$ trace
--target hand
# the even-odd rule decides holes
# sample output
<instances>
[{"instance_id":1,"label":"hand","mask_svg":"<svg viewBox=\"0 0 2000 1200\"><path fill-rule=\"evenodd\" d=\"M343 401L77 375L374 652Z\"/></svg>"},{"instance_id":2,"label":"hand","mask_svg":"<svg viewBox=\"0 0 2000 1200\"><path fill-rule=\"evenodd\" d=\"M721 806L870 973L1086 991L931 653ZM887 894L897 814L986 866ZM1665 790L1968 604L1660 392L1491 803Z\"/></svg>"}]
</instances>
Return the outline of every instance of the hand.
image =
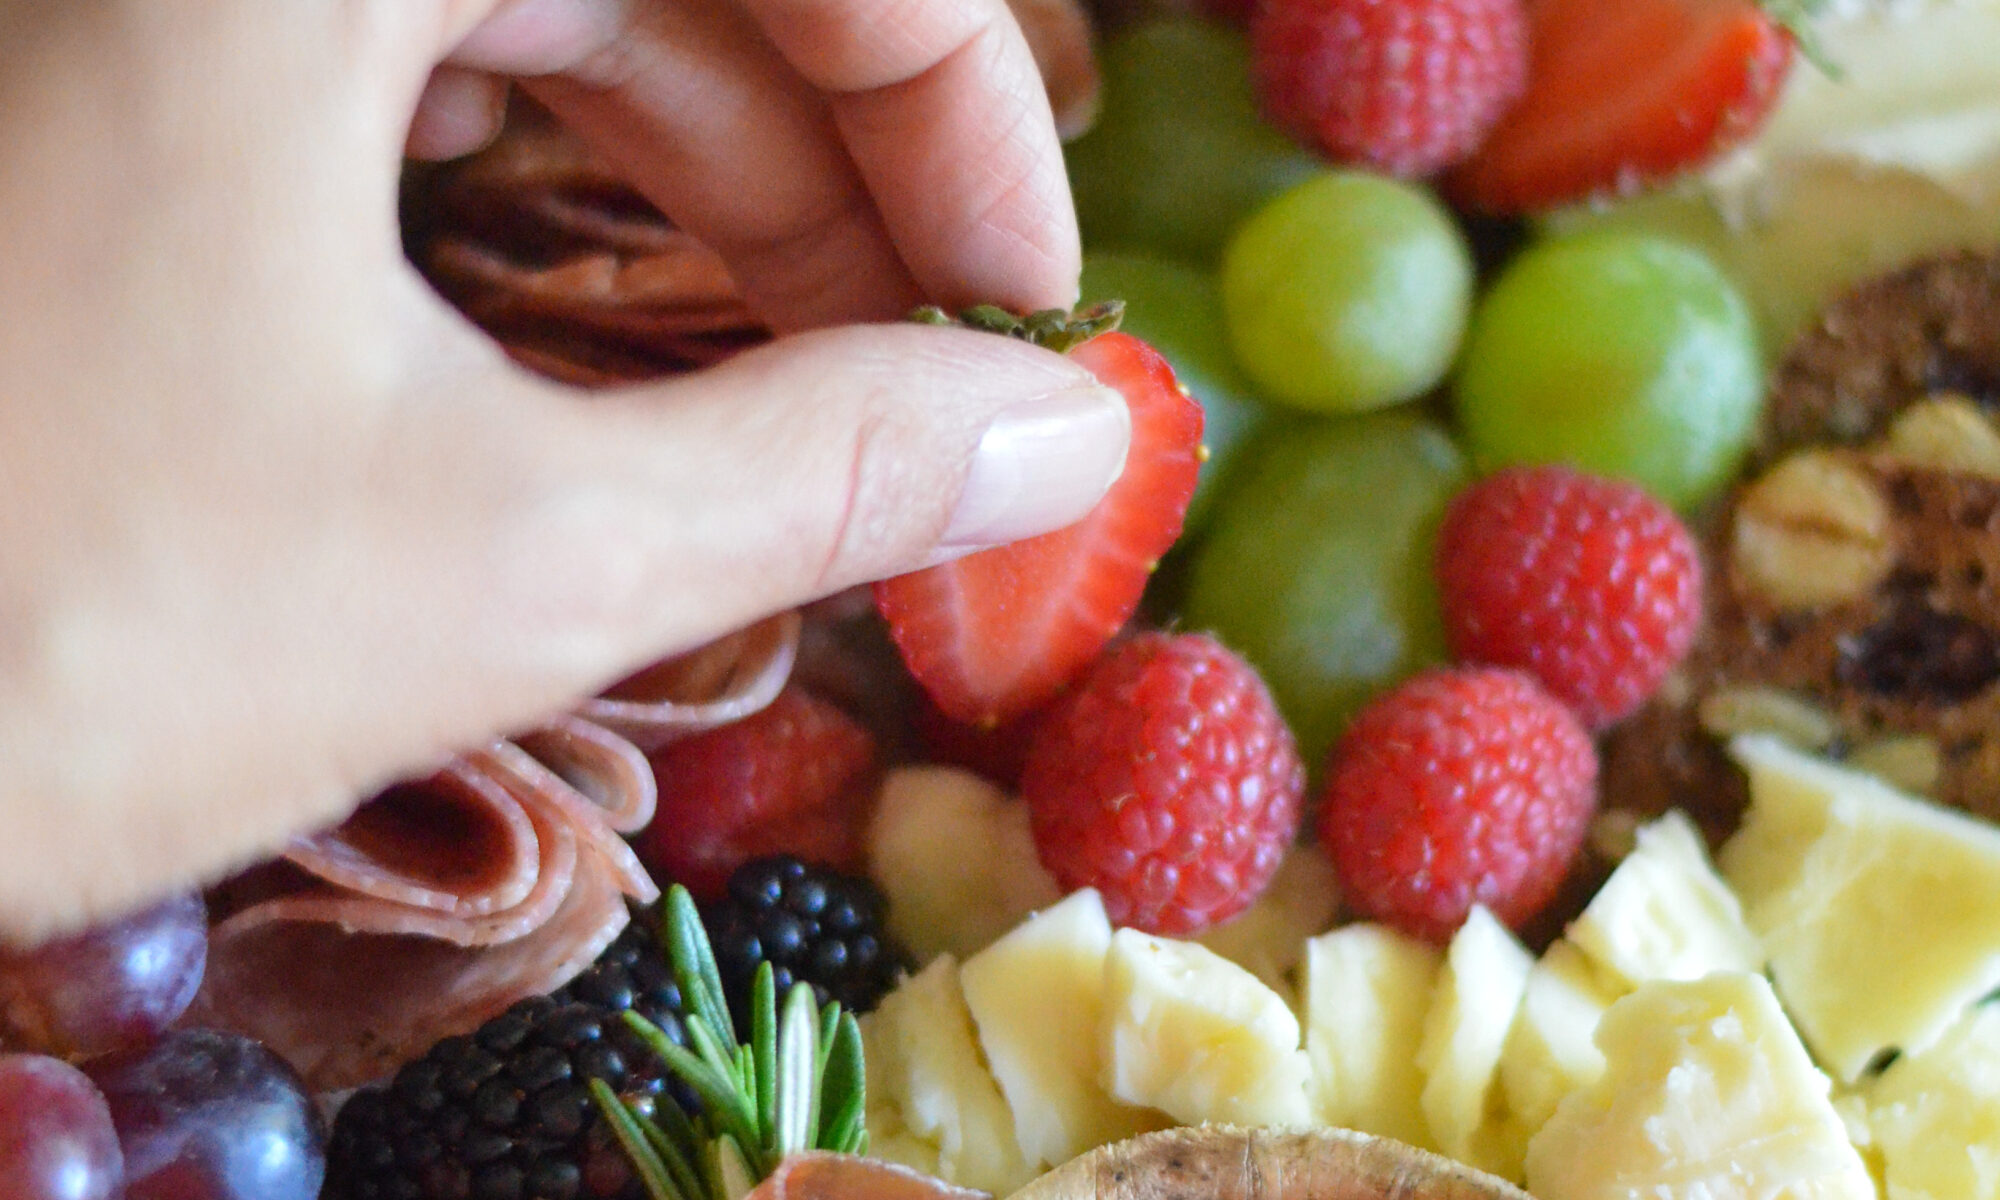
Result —
<instances>
[{"instance_id":1,"label":"hand","mask_svg":"<svg viewBox=\"0 0 2000 1200\"><path fill-rule=\"evenodd\" d=\"M28 936L102 915L269 853L296 831L334 821L387 780L572 702L640 664L819 595L975 547L1060 527L1085 513L1119 469L1129 429L1123 405L1063 358L994 337L910 326L822 327L896 315L920 298L1039 307L1072 300L1078 251L1054 134L1026 49L999 0L223 0L0 1L0 453L0 935ZM587 399L525 375L432 295L402 259L394 215L400 153L464 150L491 132L498 76L512 75L620 163L662 208L724 253L760 312L795 336L699 376Z\"/></svg>"}]
</instances>

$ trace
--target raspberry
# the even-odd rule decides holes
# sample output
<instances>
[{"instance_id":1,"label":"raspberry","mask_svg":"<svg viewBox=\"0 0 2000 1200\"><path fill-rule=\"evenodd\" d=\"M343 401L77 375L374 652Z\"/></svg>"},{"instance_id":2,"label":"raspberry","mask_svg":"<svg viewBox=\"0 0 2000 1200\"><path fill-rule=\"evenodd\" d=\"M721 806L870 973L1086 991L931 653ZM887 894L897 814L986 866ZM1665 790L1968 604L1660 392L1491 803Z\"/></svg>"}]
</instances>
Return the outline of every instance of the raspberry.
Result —
<instances>
[{"instance_id":1,"label":"raspberry","mask_svg":"<svg viewBox=\"0 0 2000 1200\"><path fill-rule=\"evenodd\" d=\"M1567 468L1549 466L1504 470L1464 491L1451 506L1440 529L1436 562L1447 635L1453 652L1464 661L1516 668L1532 674L1548 692L1569 705L1588 728L1601 729L1636 710L1689 649L1701 614L1701 567L1692 536L1670 510L1635 485L1583 475Z\"/></svg>"},{"instance_id":2,"label":"raspberry","mask_svg":"<svg viewBox=\"0 0 2000 1200\"><path fill-rule=\"evenodd\" d=\"M1274 122L1336 161L1359 164L1407 178L1428 176L1469 156L1527 83L1528 23L1522 0L1265 0L1251 21L1253 67L1262 105Z\"/></svg>"},{"instance_id":3,"label":"raspberry","mask_svg":"<svg viewBox=\"0 0 2000 1200\"><path fill-rule=\"evenodd\" d=\"M865 868L865 832L879 758L875 738L842 710L795 686L786 688L768 707L742 721L667 745L651 756L660 794L659 812L635 842L640 858L664 881L679 882L701 900L721 897L731 872L750 860L773 854L788 854L851 873Z\"/></svg>"},{"instance_id":4,"label":"raspberry","mask_svg":"<svg viewBox=\"0 0 2000 1200\"><path fill-rule=\"evenodd\" d=\"M1519 927L1553 897L1581 843L1595 804L1597 761L1591 739L1572 714L1524 675L1507 670L1463 668L1422 673L1373 702L1358 715L1332 754L1318 828L1321 840L1336 868L1347 903L1356 911L1424 939L1445 941L1477 903L1511 926Z\"/></svg>"},{"instance_id":5,"label":"raspberry","mask_svg":"<svg viewBox=\"0 0 2000 1200\"><path fill-rule=\"evenodd\" d=\"M1021 783L1040 859L1065 889L1097 887L1114 922L1155 933L1186 936L1245 909L1269 883L1299 826L1304 774L1293 740L1262 681L1248 665L1207 635L1145 633L1115 647L1093 666L1074 692L1047 712L1036 729Z\"/></svg>"}]
</instances>

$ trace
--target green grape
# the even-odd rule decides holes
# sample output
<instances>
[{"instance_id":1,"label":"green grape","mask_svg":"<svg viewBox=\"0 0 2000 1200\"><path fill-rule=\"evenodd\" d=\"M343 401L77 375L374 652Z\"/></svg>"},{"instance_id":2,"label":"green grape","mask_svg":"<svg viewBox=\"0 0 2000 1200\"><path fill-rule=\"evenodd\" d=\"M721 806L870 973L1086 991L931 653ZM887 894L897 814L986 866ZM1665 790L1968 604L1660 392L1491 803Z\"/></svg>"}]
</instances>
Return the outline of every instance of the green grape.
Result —
<instances>
[{"instance_id":1,"label":"green grape","mask_svg":"<svg viewBox=\"0 0 2000 1200\"><path fill-rule=\"evenodd\" d=\"M1433 387L1445 375L1459 347L1472 297L1474 272L1469 246L1450 214L1421 189L1364 172L1326 172L1276 197L1240 227L1226 250L1221 277L1227 328L1239 362L1269 397L1311 410L1336 413L1360 412L1407 400Z\"/></svg>"},{"instance_id":2,"label":"green grape","mask_svg":"<svg viewBox=\"0 0 2000 1200\"><path fill-rule=\"evenodd\" d=\"M1350 716L1379 690L1421 667L1442 660L1445 651L1433 577L1432 546L1443 508L1466 480L1464 458L1441 427L1405 411L1334 419L1302 417L1273 421L1244 449L1230 489L1219 498L1206 539L1195 551L1183 615L1188 628L1211 630L1260 669L1299 739L1301 752L1315 768Z\"/></svg>"},{"instance_id":3,"label":"green grape","mask_svg":"<svg viewBox=\"0 0 2000 1200\"><path fill-rule=\"evenodd\" d=\"M1102 49L1103 106L1094 128L1065 151L1075 200L1086 245L1142 249L1204 265L1212 263L1230 231L1263 200L1315 171L1315 160L1259 118L1249 76L1247 42L1241 33L1190 17L1168 17L1141 23L1109 39Z\"/></svg>"},{"instance_id":4,"label":"green grape","mask_svg":"<svg viewBox=\"0 0 2000 1200\"><path fill-rule=\"evenodd\" d=\"M1204 442L1209 454L1188 511L1187 528L1191 533L1204 524L1218 486L1245 439L1268 415L1232 357L1223 331L1220 296L1212 276L1188 265L1131 253L1085 253L1081 294L1085 304L1120 298L1127 304L1123 328L1155 347L1173 365L1178 379L1205 408Z\"/></svg>"},{"instance_id":5,"label":"green grape","mask_svg":"<svg viewBox=\"0 0 2000 1200\"><path fill-rule=\"evenodd\" d=\"M1454 403L1468 449L1482 468L1527 462L1562 462L1590 472L1634 480L1676 508L1693 509L1731 477L1756 427L1762 391L1763 367L1751 311L1732 283L1700 252L1681 243L1630 232L1598 232L1547 241L1525 251L1499 278L1474 314L1454 390Z\"/></svg>"}]
</instances>

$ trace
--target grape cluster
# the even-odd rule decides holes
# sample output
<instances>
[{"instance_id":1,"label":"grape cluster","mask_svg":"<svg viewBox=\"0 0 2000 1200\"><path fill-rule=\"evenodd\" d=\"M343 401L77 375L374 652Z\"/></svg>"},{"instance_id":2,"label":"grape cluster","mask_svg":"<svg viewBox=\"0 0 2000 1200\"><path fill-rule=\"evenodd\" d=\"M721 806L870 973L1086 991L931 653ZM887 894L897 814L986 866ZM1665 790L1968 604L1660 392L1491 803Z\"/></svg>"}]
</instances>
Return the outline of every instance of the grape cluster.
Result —
<instances>
[{"instance_id":1,"label":"grape cluster","mask_svg":"<svg viewBox=\"0 0 2000 1200\"><path fill-rule=\"evenodd\" d=\"M0 1055L0 1196L22 1200L315 1200L322 1180L324 1134L318 1114L296 1073L270 1050L236 1035L196 1029L168 1031L190 1005L207 964L206 913L200 897L186 894L115 922L25 951L0 951L0 1045L18 1051Z\"/></svg>"}]
</instances>

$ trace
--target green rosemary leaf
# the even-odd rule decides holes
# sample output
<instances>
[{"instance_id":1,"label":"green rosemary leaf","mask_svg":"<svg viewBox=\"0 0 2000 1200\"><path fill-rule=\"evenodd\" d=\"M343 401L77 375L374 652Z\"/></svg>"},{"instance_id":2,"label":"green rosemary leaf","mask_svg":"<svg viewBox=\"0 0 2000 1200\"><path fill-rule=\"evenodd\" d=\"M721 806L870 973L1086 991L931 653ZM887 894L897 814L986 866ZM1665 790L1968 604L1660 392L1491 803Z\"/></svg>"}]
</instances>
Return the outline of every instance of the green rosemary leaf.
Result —
<instances>
[{"instance_id":1,"label":"green rosemary leaf","mask_svg":"<svg viewBox=\"0 0 2000 1200\"><path fill-rule=\"evenodd\" d=\"M754 1142L755 1116L749 1098L745 1096L726 1060L723 1070L674 1044L655 1026L641 1016L628 1010L623 1016L627 1024L633 1028L667 1067L696 1093L703 1106L703 1117L716 1133L730 1133Z\"/></svg>"},{"instance_id":2,"label":"green rosemary leaf","mask_svg":"<svg viewBox=\"0 0 2000 1200\"><path fill-rule=\"evenodd\" d=\"M651 1200L702 1200L680 1192L669 1177L668 1170L646 1138L640 1122L602 1079L591 1079L588 1085L591 1096L632 1164Z\"/></svg>"},{"instance_id":3,"label":"green rosemary leaf","mask_svg":"<svg viewBox=\"0 0 2000 1200\"><path fill-rule=\"evenodd\" d=\"M858 1155L866 1153L865 1111L858 1102L835 1114L823 1127L818 1148L832 1152Z\"/></svg>"},{"instance_id":4,"label":"green rosemary leaf","mask_svg":"<svg viewBox=\"0 0 2000 1200\"><path fill-rule=\"evenodd\" d=\"M660 1063L696 1095L700 1112L691 1115L664 1097L653 1120L624 1103L601 1081L591 1081L592 1093L626 1152L652 1200L741 1200L788 1155L816 1148L859 1154L867 1149L865 1075L858 1023L836 1003L817 1005L811 985L796 984L780 999L770 964L761 964L752 984L749 1042L740 1041L721 986L711 947L691 897L678 886L669 892L664 938L685 1003L685 1045L677 1044L645 1018L629 1011L622 1016ZM1036 321L1046 326L1054 319L1037 314Z\"/></svg>"},{"instance_id":5,"label":"green rosemary leaf","mask_svg":"<svg viewBox=\"0 0 2000 1200\"><path fill-rule=\"evenodd\" d=\"M740 1086L739 1049L735 1043L723 1041L723 1036L704 1020L692 1017L682 1023L693 1055L719 1076L728 1079L736 1086Z\"/></svg>"},{"instance_id":6,"label":"green rosemary leaf","mask_svg":"<svg viewBox=\"0 0 2000 1200\"><path fill-rule=\"evenodd\" d=\"M818 1014L811 986L798 982L788 991L777 1037L778 1084L773 1146L776 1159L808 1149L813 1145L817 1113L819 1052L817 1042Z\"/></svg>"},{"instance_id":7,"label":"green rosemary leaf","mask_svg":"<svg viewBox=\"0 0 2000 1200\"><path fill-rule=\"evenodd\" d=\"M751 1047L756 1067L756 1104L760 1132L767 1143L776 1127L776 1099L779 1068L777 1046L778 1041L775 978L774 970L768 962L761 962L753 978L751 1005L752 1021Z\"/></svg>"},{"instance_id":8,"label":"green rosemary leaf","mask_svg":"<svg viewBox=\"0 0 2000 1200\"><path fill-rule=\"evenodd\" d=\"M713 1142L713 1156L717 1186L714 1200L741 1200L749 1194L768 1171L754 1168L747 1159L744 1149L734 1138L724 1135Z\"/></svg>"},{"instance_id":9,"label":"green rosemary leaf","mask_svg":"<svg viewBox=\"0 0 2000 1200\"><path fill-rule=\"evenodd\" d=\"M824 1076L828 1058L832 1050L843 1010L838 1001L830 1001L820 1009L818 1036L819 1055L815 1067L816 1079Z\"/></svg>"},{"instance_id":10,"label":"green rosemary leaf","mask_svg":"<svg viewBox=\"0 0 2000 1200\"><path fill-rule=\"evenodd\" d=\"M738 1040L711 947L693 898L683 886L676 884L669 889L665 911L665 942L674 966L676 978L691 1017L710 1026L719 1040L735 1045Z\"/></svg>"},{"instance_id":11,"label":"green rosemary leaf","mask_svg":"<svg viewBox=\"0 0 2000 1200\"><path fill-rule=\"evenodd\" d=\"M642 1123L641 1128L667 1168L669 1173L690 1200L703 1200L712 1193L713 1187L701 1174L704 1157L701 1149L706 1139L679 1105L667 1097L655 1106L654 1120Z\"/></svg>"},{"instance_id":12,"label":"green rosemary leaf","mask_svg":"<svg viewBox=\"0 0 2000 1200\"><path fill-rule=\"evenodd\" d=\"M826 1126L836 1129L850 1112L857 1123L862 1123L866 1102L865 1067L862 1042L857 1021L851 1013L840 1013L828 1045L818 1092ZM820 1148L842 1152L854 1152L847 1146L823 1136L818 1143Z\"/></svg>"}]
</instances>

